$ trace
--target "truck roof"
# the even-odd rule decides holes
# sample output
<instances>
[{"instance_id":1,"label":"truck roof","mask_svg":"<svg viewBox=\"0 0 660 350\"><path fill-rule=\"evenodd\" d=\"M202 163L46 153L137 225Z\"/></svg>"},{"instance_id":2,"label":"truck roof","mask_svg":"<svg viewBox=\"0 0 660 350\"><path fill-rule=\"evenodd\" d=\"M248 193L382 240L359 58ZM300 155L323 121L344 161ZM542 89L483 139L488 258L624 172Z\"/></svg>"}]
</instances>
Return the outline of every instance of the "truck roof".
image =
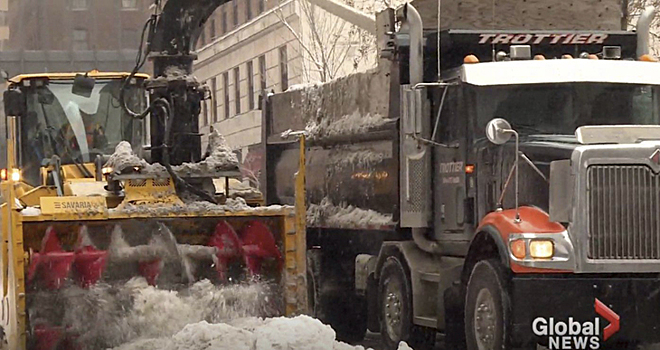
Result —
<instances>
[{"instance_id":1,"label":"truck roof","mask_svg":"<svg viewBox=\"0 0 660 350\"><path fill-rule=\"evenodd\" d=\"M18 84L24 80L46 78L50 80L73 80L77 74L86 74L90 77L104 79L116 79L128 77L131 73L127 72L101 72L94 70L89 72L69 72L47 73L25 74L18 75L10 79L9 82ZM145 79L149 78L149 74L137 73L135 77Z\"/></svg>"},{"instance_id":2,"label":"truck roof","mask_svg":"<svg viewBox=\"0 0 660 350\"><path fill-rule=\"evenodd\" d=\"M660 63L654 62L619 60L562 59L553 59L551 60L535 60L492 62L466 64L460 68L460 79L465 83L482 86L532 84L582 82L594 82L647 85L660 85Z\"/></svg>"}]
</instances>

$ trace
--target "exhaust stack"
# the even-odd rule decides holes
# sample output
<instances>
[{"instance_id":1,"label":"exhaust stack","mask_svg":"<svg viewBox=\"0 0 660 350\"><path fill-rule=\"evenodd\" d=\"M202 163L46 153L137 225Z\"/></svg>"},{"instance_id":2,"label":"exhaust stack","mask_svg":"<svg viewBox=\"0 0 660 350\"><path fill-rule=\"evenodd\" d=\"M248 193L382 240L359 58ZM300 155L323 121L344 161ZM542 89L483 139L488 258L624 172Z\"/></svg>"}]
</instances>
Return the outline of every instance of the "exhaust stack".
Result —
<instances>
[{"instance_id":1,"label":"exhaust stack","mask_svg":"<svg viewBox=\"0 0 660 350\"><path fill-rule=\"evenodd\" d=\"M637 33L637 58L641 57L642 55L649 54L650 31L650 27L653 20L656 14L656 8L652 6L647 6L644 10L640 15L638 20L636 29Z\"/></svg>"},{"instance_id":2,"label":"exhaust stack","mask_svg":"<svg viewBox=\"0 0 660 350\"><path fill-rule=\"evenodd\" d=\"M409 26L410 44L409 72L410 78L410 85L414 86L415 85L423 82L423 25L421 17L418 11L410 3L404 4L403 13L403 17Z\"/></svg>"}]
</instances>

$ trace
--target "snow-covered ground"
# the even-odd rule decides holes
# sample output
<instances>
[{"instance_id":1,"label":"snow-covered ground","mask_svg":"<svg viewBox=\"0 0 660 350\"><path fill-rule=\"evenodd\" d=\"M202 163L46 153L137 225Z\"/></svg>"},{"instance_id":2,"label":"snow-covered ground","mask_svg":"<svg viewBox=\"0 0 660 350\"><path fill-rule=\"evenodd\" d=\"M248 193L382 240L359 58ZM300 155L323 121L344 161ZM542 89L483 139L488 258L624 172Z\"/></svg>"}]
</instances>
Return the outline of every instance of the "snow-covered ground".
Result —
<instances>
[{"instance_id":1,"label":"snow-covered ground","mask_svg":"<svg viewBox=\"0 0 660 350\"><path fill-rule=\"evenodd\" d=\"M55 297L57 302L65 305L64 325L77 339L83 349L142 350L345 350L367 350L362 346L355 346L337 341L335 331L318 320L304 315L293 317L274 317L277 306L272 297L271 285L259 282L222 286L213 285L207 280L200 281L186 288L175 291L148 286L144 278L139 277L120 285L113 286L100 284L88 289L83 289L73 286L65 289ZM39 310L48 309L45 305L54 302L52 294L45 293L40 301L38 296L36 302L41 302ZM48 314L36 314L32 316L48 319ZM403 342L398 349L405 350L411 349Z\"/></svg>"}]
</instances>

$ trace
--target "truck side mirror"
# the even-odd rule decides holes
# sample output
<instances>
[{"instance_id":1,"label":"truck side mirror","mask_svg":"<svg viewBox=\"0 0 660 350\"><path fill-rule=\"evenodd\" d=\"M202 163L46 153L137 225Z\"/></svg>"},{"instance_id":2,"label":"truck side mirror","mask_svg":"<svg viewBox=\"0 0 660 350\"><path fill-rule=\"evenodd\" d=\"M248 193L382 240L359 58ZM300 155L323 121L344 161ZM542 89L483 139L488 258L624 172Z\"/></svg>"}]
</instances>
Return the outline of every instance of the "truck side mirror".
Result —
<instances>
[{"instance_id":1,"label":"truck side mirror","mask_svg":"<svg viewBox=\"0 0 660 350\"><path fill-rule=\"evenodd\" d=\"M95 79L87 76L88 75L77 74L74 80L72 88L72 93L81 96L86 97L90 97L92 92L95 85Z\"/></svg>"},{"instance_id":2,"label":"truck side mirror","mask_svg":"<svg viewBox=\"0 0 660 350\"><path fill-rule=\"evenodd\" d=\"M513 135L510 123L504 119L500 118L495 118L488 122L486 129L486 135L490 142L494 144L500 145L505 143L509 141Z\"/></svg>"},{"instance_id":3,"label":"truck side mirror","mask_svg":"<svg viewBox=\"0 0 660 350\"><path fill-rule=\"evenodd\" d=\"M26 114L26 105L25 98L21 90L17 88L11 88L5 91L3 95L5 116L14 116L21 117Z\"/></svg>"}]
</instances>

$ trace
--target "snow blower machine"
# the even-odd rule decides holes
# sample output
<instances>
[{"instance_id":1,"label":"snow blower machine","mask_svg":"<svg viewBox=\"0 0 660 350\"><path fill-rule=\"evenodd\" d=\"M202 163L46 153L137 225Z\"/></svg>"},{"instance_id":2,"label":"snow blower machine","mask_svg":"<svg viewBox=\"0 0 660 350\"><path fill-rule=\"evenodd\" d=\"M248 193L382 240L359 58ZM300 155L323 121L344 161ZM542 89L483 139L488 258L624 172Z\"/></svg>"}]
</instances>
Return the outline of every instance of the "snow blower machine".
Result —
<instances>
[{"instance_id":1,"label":"snow blower machine","mask_svg":"<svg viewBox=\"0 0 660 350\"><path fill-rule=\"evenodd\" d=\"M4 98L7 132L7 169L2 171L2 241L0 245L2 348L48 350L106 348L118 345L111 342L90 343L81 332L80 319L66 314L83 301L94 307L84 315L101 313L113 288L139 278L150 288L178 292L200 281L220 286L257 282L270 285L265 313L284 315L304 313L307 307L305 252L305 213L303 192L298 192L296 206L254 206L239 197L230 196L230 179L241 178L239 163L218 132L208 135L208 147L203 154L198 123L201 102L208 97L208 89L193 78L191 46L205 20L221 2L173 1L155 6L156 11L145 27L146 47L132 73L105 73L94 71L83 73L21 75L10 80ZM102 284L107 296L94 301L72 299L71 295L88 295ZM151 55L154 71L153 77L137 73L147 59ZM304 161L295 181L304 192ZM187 19L179 25L170 25L185 11ZM222 191L216 190L219 178L226 184ZM112 312L125 312L123 303Z\"/></svg>"}]
</instances>

